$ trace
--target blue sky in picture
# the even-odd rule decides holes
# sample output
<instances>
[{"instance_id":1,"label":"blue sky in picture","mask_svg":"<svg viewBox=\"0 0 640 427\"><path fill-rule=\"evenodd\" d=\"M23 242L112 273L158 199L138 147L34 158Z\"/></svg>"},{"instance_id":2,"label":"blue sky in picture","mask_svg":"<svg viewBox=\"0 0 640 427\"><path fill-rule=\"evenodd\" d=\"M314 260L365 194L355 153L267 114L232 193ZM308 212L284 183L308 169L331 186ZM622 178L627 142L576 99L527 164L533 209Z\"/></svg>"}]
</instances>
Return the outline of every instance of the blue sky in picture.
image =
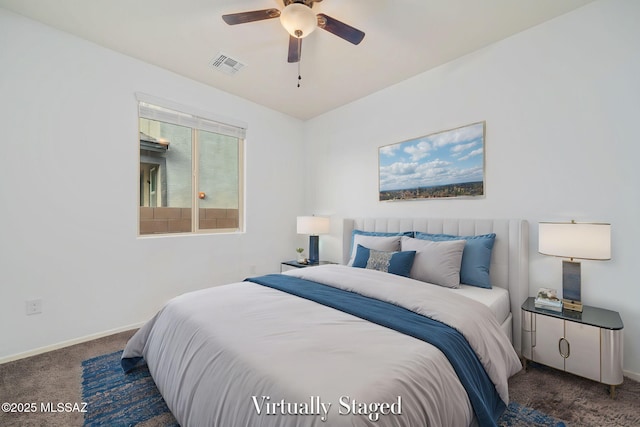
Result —
<instances>
[{"instance_id":1,"label":"blue sky in picture","mask_svg":"<svg viewBox=\"0 0 640 427\"><path fill-rule=\"evenodd\" d=\"M427 187L460 183L483 181L484 153L484 121L462 127L433 134L379 148L379 167L380 191L410 189L418 187Z\"/></svg>"}]
</instances>

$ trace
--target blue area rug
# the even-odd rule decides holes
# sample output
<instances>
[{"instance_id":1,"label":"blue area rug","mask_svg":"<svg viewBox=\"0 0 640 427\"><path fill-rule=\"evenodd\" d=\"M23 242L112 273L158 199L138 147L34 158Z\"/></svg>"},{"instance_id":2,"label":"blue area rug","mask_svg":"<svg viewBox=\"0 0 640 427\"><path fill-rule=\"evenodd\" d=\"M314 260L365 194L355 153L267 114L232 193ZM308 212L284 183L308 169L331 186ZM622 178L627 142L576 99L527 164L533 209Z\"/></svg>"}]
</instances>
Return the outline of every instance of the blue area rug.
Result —
<instances>
[{"instance_id":1,"label":"blue area rug","mask_svg":"<svg viewBox=\"0 0 640 427\"><path fill-rule=\"evenodd\" d=\"M178 426L157 388L146 366L125 375L121 367L120 362L122 350L83 361L82 366L83 370L82 391L83 402L87 402L87 411L84 422L84 426L134 426L143 422L154 421L152 425L173 426Z\"/></svg>"},{"instance_id":2,"label":"blue area rug","mask_svg":"<svg viewBox=\"0 0 640 427\"><path fill-rule=\"evenodd\" d=\"M565 423L543 413L528 407L519 404L515 402L510 402L507 409L498 422L499 427L521 427L525 426L530 427L565 427Z\"/></svg>"},{"instance_id":3,"label":"blue area rug","mask_svg":"<svg viewBox=\"0 0 640 427\"><path fill-rule=\"evenodd\" d=\"M82 392L83 401L87 403L84 426L135 426L142 423L155 426L178 426L155 385L145 365L125 375L120 366L121 351L86 360L82 364L83 371ZM498 422L499 427L566 427L563 422L512 401Z\"/></svg>"}]
</instances>

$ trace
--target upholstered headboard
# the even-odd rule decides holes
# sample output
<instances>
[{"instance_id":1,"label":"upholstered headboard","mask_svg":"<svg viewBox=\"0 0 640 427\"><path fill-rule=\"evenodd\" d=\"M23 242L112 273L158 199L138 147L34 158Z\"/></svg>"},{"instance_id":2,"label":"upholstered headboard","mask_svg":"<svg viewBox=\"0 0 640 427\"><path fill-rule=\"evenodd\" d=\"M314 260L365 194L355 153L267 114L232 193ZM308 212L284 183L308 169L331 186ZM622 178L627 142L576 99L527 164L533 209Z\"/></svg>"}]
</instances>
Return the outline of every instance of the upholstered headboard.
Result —
<instances>
[{"instance_id":1,"label":"upholstered headboard","mask_svg":"<svg viewBox=\"0 0 640 427\"><path fill-rule=\"evenodd\" d=\"M344 220L343 231L343 262L347 264L351 252L352 230L356 229L365 231L392 232L417 231L431 233L440 233L465 236L495 233L496 238L492 253L490 276L492 286L498 286L509 290L512 319L512 340L514 348L520 355L521 343L521 322L520 307L529 295L528 268L528 225L526 220L512 219L456 219L448 218L444 219L430 218L358 218Z\"/></svg>"}]
</instances>

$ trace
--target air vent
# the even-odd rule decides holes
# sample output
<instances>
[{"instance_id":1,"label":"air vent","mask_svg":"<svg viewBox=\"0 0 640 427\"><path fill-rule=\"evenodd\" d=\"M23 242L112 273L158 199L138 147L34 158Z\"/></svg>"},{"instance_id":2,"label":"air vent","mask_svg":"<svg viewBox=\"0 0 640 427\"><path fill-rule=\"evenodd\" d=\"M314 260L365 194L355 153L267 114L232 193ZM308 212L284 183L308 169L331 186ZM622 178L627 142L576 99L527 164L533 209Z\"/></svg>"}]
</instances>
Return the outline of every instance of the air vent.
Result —
<instances>
[{"instance_id":1,"label":"air vent","mask_svg":"<svg viewBox=\"0 0 640 427\"><path fill-rule=\"evenodd\" d=\"M211 62L211 66L216 69L220 71L230 75L234 75L241 69L246 65L239 61L223 53L218 53L215 58Z\"/></svg>"}]
</instances>

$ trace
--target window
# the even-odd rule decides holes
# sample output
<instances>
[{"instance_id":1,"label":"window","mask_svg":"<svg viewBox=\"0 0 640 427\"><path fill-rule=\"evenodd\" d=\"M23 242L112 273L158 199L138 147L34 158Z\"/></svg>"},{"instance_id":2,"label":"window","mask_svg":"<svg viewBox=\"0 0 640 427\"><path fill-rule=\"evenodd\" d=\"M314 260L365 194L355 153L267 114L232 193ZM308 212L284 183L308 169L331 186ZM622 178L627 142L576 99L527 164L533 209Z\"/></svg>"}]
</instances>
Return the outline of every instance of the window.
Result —
<instances>
[{"instance_id":1,"label":"window","mask_svg":"<svg viewBox=\"0 0 640 427\"><path fill-rule=\"evenodd\" d=\"M139 235L182 233L208 233L241 231L243 227L243 155L245 127L226 124L203 115L184 112L188 107L160 106L148 101L146 96L138 95L139 105L139 162L140 166L139 183Z\"/></svg>"}]
</instances>

